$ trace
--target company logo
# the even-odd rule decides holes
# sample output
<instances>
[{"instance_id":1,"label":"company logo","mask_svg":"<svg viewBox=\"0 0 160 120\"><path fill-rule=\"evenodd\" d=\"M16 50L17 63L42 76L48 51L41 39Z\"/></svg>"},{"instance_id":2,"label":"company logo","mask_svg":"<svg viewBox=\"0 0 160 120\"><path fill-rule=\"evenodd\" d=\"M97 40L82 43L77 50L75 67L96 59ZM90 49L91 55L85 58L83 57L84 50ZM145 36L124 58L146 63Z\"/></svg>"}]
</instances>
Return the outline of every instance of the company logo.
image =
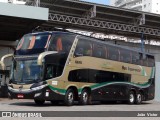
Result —
<instances>
[{"instance_id":1,"label":"company logo","mask_svg":"<svg viewBox=\"0 0 160 120\"><path fill-rule=\"evenodd\" d=\"M23 85L19 86L19 91L22 91L23 87Z\"/></svg>"},{"instance_id":2,"label":"company logo","mask_svg":"<svg viewBox=\"0 0 160 120\"><path fill-rule=\"evenodd\" d=\"M12 117L11 114L11 112L2 112L2 117Z\"/></svg>"},{"instance_id":3,"label":"company logo","mask_svg":"<svg viewBox=\"0 0 160 120\"><path fill-rule=\"evenodd\" d=\"M6 118L7 116L7 118L12 117L26 118L27 117L42 117L42 113L36 112L2 112L2 117Z\"/></svg>"}]
</instances>

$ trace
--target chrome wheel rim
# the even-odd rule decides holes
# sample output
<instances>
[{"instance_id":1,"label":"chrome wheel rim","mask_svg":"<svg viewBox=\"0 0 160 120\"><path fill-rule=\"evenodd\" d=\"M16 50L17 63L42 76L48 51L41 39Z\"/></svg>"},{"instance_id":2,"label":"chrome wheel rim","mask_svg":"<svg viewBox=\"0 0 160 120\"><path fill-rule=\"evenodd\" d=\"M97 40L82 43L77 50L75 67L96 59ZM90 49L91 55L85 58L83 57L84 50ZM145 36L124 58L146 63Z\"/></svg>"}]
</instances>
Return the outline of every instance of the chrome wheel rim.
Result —
<instances>
[{"instance_id":1,"label":"chrome wheel rim","mask_svg":"<svg viewBox=\"0 0 160 120\"><path fill-rule=\"evenodd\" d=\"M71 91L68 95L68 100L71 104L73 102L74 96L73 98L73 93Z\"/></svg>"},{"instance_id":2,"label":"chrome wheel rim","mask_svg":"<svg viewBox=\"0 0 160 120\"><path fill-rule=\"evenodd\" d=\"M134 101L134 95L132 94L130 94L130 99L129 99L132 104Z\"/></svg>"},{"instance_id":3,"label":"chrome wheel rim","mask_svg":"<svg viewBox=\"0 0 160 120\"><path fill-rule=\"evenodd\" d=\"M86 103L88 99L88 95L87 92L84 92L83 95L83 101Z\"/></svg>"},{"instance_id":4,"label":"chrome wheel rim","mask_svg":"<svg viewBox=\"0 0 160 120\"><path fill-rule=\"evenodd\" d=\"M142 99L141 94L138 94L137 97L137 101L140 102L141 102Z\"/></svg>"}]
</instances>

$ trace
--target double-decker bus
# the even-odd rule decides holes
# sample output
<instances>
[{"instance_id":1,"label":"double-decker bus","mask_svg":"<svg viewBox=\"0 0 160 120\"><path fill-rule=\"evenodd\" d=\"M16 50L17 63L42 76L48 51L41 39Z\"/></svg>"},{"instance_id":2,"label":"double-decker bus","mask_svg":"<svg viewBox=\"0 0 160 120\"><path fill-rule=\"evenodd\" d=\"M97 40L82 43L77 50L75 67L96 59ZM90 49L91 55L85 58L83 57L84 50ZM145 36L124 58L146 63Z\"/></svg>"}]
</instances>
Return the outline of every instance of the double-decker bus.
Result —
<instances>
[{"instance_id":1,"label":"double-decker bus","mask_svg":"<svg viewBox=\"0 0 160 120\"><path fill-rule=\"evenodd\" d=\"M69 106L74 104L74 101L78 101L82 105L91 104L92 100L101 101L126 101L130 104L141 104L142 101L146 101L154 99L155 89L155 67L154 56L150 54L144 53L112 44L110 44L104 41L89 37L67 32L62 32L54 31L52 32L45 32L31 33L23 36L19 43L13 56L13 62L11 70L10 81L8 87L9 93L8 93L11 98L22 99L34 99L36 104L44 104L45 101L51 101L52 104L56 103L59 101L64 101L65 105Z\"/></svg>"}]
</instances>

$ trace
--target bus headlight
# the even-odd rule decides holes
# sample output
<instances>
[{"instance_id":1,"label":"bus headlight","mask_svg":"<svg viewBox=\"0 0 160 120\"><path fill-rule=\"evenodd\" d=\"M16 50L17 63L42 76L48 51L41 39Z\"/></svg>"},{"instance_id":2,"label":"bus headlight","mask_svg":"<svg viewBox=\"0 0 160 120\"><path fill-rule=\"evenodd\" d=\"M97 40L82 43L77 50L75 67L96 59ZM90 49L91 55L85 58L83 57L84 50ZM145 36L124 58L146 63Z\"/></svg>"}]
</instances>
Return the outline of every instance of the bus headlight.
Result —
<instances>
[{"instance_id":1,"label":"bus headlight","mask_svg":"<svg viewBox=\"0 0 160 120\"><path fill-rule=\"evenodd\" d=\"M30 89L36 91L39 90L40 90L46 87L48 85L46 84L44 85L43 85L36 87Z\"/></svg>"},{"instance_id":2,"label":"bus headlight","mask_svg":"<svg viewBox=\"0 0 160 120\"><path fill-rule=\"evenodd\" d=\"M45 82L34 83L30 88L31 89L39 87L47 84L46 80Z\"/></svg>"},{"instance_id":3,"label":"bus headlight","mask_svg":"<svg viewBox=\"0 0 160 120\"><path fill-rule=\"evenodd\" d=\"M38 83L34 83L30 88L30 89L35 91L40 90L46 87L47 86L47 82L40 82Z\"/></svg>"}]
</instances>

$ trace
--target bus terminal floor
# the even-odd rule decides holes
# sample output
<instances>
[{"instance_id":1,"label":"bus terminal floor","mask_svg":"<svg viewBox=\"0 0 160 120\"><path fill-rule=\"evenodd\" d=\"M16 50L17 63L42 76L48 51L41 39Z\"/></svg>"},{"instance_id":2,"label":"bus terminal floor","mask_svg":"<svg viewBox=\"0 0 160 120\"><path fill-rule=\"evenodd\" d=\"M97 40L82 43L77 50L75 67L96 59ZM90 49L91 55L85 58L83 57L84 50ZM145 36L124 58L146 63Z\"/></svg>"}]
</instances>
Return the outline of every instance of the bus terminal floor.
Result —
<instances>
[{"instance_id":1,"label":"bus terminal floor","mask_svg":"<svg viewBox=\"0 0 160 120\"><path fill-rule=\"evenodd\" d=\"M82 106L77 103L76 102L74 106L67 107L69 106L66 106L62 103L54 105L53 105L48 101L46 101L44 105L39 106L34 103L34 100L20 99L14 99L0 98L0 105L1 111L23 111L21 110L26 111L160 111L160 102L152 101L143 102L141 105L129 105L125 103L121 102L116 103L114 102L107 102L103 103L97 102L93 102L93 104L91 105Z\"/></svg>"}]
</instances>

